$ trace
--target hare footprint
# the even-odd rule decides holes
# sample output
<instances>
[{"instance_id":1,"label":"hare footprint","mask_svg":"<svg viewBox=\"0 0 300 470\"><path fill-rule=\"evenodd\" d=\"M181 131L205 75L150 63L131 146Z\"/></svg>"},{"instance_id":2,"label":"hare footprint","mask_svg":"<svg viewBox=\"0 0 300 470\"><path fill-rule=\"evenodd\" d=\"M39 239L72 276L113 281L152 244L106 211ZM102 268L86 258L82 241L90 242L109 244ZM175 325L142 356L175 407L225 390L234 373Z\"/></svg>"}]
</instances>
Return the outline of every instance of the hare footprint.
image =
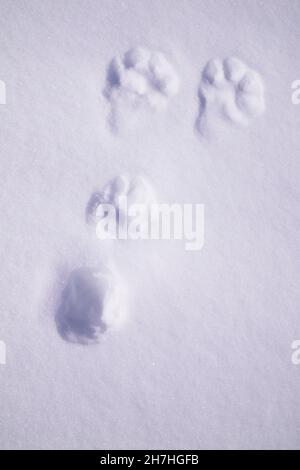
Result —
<instances>
[{"instance_id":1,"label":"hare footprint","mask_svg":"<svg viewBox=\"0 0 300 470\"><path fill-rule=\"evenodd\" d=\"M258 73L250 68L239 59L235 57L231 57L222 61L219 59L214 59L208 62L203 71L198 95L200 104L199 109L199 114L197 120L197 129L202 134L213 125L211 116L225 118L238 125L248 125L252 119L263 113L265 109L264 90L263 81Z\"/></svg>"},{"instance_id":2,"label":"hare footprint","mask_svg":"<svg viewBox=\"0 0 300 470\"><path fill-rule=\"evenodd\" d=\"M144 48L138 47L129 50L122 57L118 56L113 59L109 66L107 76L106 86L104 94L111 104L111 110L110 123L113 128L117 130L123 123L132 119L135 111L149 108L155 110L162 110L166 108L170 98L176 95L179 89L179 79L175 70L164 54L158 51L151 51Z\"/></svg>"}]
</instances>

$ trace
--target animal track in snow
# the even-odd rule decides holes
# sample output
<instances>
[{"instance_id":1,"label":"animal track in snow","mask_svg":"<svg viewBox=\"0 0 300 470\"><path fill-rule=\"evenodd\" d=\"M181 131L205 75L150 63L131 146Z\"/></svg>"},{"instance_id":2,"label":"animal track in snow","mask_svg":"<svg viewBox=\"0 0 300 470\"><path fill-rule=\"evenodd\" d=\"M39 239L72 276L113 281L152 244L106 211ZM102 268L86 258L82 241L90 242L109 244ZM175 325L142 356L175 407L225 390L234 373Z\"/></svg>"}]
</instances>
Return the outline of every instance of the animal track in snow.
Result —
<instances>
[{"instance_id":1,"label":"animal track in snow","mask_svg":"<svg viewBox=\"0 0 300 470\"><path fill-rule=\"evenodd\" d=\"M113 59L108 69L106 87L104 93L111 104L111 126L118 129L120 125L120 121L127 119L127 111L141 110L146 107L156 110L161 110L165 109L168 103L169 99L177 94L179 89L179 79L173 67L164 54L158 51L151 51L145 48L137 47L126 52L123 57L118 56Z\"/></svg>"},{"instance_id":2,"label":"animal track in snow","mask_svg":"<svg viewBox=\"0 0 300 470\"><path fill-rule=\"evenodd\" d=\"M125 290L114 272L105 267L100 268L102 269L97 270L93 268L83 268L75 269L71 274L67 284L62 294L60 306L57 312L56 319L57 328L62 337L66 340L71 342L85 344L98 343L102 334L109 328L118 326L123 321L125 314L126 295Z\"/></svg>"},{"instance_id":3,"label":"animal track in snow","mask_svg":"<svg viewBox=\"0 0 300 470\"><path fill-rule=\"evenodd\" d=\"M236 57L231 57L224 60L223 62L219 59L214 59L208 62L204 68L198 94L200 103L199 113L196 124L199 132L203 134L211 126L212 116L216 118L226 118L238 125L246 125L255 117L263 113L265 109L264 94L264 88L262 80L259 74Z\"/></svg>"},{"instance_id":4,"label":"animal track in snow","mask_svg":"<svg viewBox=\"0 0 300 470\"><path fill-rule=\"evenodd\" d=\"M130 206L140 204L139 216L139 220L142 221L143 217L148 217L148 207L156 201L154 191L150 183L146 178L139 176L130 177L129 175L125 174L116 177L107 184L102 191L98 191L93 193L88 203L86 210L86 221L91 224L95 223L99 214L99 207L102 205L109 204L114 206L117 218L117 223L122 226L124 226L128 220L126 222L126 209L130 210ZM124 199L126 202L126 206L123 206Z\"/></svg>"}]
</instances>

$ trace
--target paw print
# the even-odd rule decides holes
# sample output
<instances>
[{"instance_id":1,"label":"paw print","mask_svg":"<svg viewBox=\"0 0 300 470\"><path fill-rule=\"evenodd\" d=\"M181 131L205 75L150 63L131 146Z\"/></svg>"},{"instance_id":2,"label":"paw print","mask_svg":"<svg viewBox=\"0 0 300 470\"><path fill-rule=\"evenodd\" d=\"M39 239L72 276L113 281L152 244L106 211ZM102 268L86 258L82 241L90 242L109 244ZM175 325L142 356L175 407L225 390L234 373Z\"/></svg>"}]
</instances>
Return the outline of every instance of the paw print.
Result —
<instances>
[{"instance_id":1,"label":"paw print","mask_svg":"<svg viewBox=\"0 0 300 470\"><path fill-rule=\"evenodd\" d=\"M99 209L101 205L113 205L116 211L117 221L119 225L124 226L126 221L127 210L130 215L130 208L134 205L139 205L139 221L144 217L148 217L148 209L150 205L155 203L155 195L151 185L144 177L138 175L131 177L126 174L124 175L119 175L107 184L102 191L98 191L93 193L88 203L86 211L86 217L87 223L92 224L96 223L99 218Z\"/></svg>"},{"instance_id":2,"label":"paw print","mask_svg":"<svg viewBox=\"0 0 300 470\"><path fill-rule=\"evenodd\" d=\"M125 304L126 290L117 275L114 271L105 266L102 266L98 269L83 267L74 270L70 275L65 288L62 293L61 300L56 316L56 323L58 331L63 339L73 343L88 344L98 343L105 332L110 328L117 328L124 320L126 313L124 306Z\"/></svg>"},{"instance_id":3,"label":"paw print","mask_svg":"<svg viewBox=\"0 0 300 470\"><path fill-rule=\"evenodd\" d=\"M254 118L265 111L264 88L262 80L260 76L256 71L251 69L239 59L235 57L231 57L222 61L219 59L214 59L208 62L203 71L201 82L199 88L199 100L200 104L197 122L197 127L200 133L205 133L207 129L212 126L212 120L220 118L226 118L236 124L241 125L247 125Z\"/></svg>"},{"instance_id":4,"label":"paw print","mask_svg":"<svg viewBox=\"0 0 300 470\"><path fill-rule=\"evenodd\" d=\"M153 52L145 48L137 47L126 52L123 57L115 57L112 61L108 70L106 87L104 91L106 98L110 101L112 110L111 124L118 127L118 121L121 115L129 111L135 110L147 107L151 109L158 110L166 109L169 99L176 95L179 89L179 79L172 65L161 52Z\"/></svg>"}]
</instances>

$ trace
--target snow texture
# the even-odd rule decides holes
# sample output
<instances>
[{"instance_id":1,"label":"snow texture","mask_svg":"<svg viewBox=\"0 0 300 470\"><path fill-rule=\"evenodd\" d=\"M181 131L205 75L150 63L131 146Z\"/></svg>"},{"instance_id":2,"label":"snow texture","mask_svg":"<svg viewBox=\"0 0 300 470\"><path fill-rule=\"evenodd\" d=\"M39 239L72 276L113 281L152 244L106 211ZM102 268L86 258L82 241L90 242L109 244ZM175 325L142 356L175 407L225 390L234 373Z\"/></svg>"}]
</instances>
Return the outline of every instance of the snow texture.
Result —
<instances>
[{"instance_id":1,"label":"snow texture","mask_svg":"<svg viewBox=\"0 0 300 470\"><path fill-rule=\"evenodd\" d=\"M300 339L299 179L300 171L299 145L300 105L292 104L292 84L299 80L300 8L298 0L81 0L0 0L0 79L6 86L6 104L0 104L0 192L1 212L0 235L0 339L6 347L6 364L0 364L0 449L299 449L300 395L300 367L291 362L293 341ZM118 175L127 175L129 187L136 174L151 182L159 203L199 203L205 205L205 243L200 252L186 252L180 240L113 243L97 240L94 225L85 222L87 204L94 192L99 192ZM113 292L127 285L128 303L107 289L105 266L114 266ZM110 320L120 311L122 327ZM107 71L113 57L117 57L113 70ZM99 344L82 344L98 338ZM107 126L108 115L116 125ZM113 308L105 301L111 297ZM115 198L115 188L108 199Z\"/></svg>"}]
</instances>

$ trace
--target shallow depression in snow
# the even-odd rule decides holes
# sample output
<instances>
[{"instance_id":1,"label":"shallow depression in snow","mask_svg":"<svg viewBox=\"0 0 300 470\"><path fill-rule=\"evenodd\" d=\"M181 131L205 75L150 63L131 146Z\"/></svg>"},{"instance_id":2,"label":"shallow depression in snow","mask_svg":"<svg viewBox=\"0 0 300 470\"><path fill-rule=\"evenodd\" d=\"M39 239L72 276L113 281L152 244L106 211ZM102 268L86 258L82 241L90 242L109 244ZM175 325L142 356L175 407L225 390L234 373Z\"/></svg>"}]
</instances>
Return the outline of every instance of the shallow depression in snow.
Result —
<instances>
[{"instance_id":1,"label":"shallow depression in snow","mask_svg":"<svg viewBox=\"0 0 300 470\"><path fill-rule=\"evenodd\" d=\"M149 207L156 202L155 192L151 184L144 176L138 175L131 176L127 174L117 176L104 186L103 191L97 191L92 194L86 209L86 219L88 223L93 224L100 217L101 219L100 212L101 206L105 207L107 204L112 205L115 209L118 225L122 226L126 224L126 210L135 205L139 205L140 215L147 217ZM122 205L123 200L126 204L126 207Z\"/></svg>"},{"instance_id":2,"label":"shallow depression in snow","mask_svg":"<svg viewBox=\"0 0 300 470\"><path fill-rule=\"evenodd\" d=\"M118 128L122 120L130 120L130 114L134 111L149 108L157 111L165 109L169 100L179 92L179 78L173 66L162 52L156 51L151 51L145 48L137 47L126 52L123 57L117 56L111 62L108 68L106 84L104 94L111 104L112 111L110 119L110 123L113 128Z\"/></svg>"},{"instance_id":3,"label":"shallow depression in snow","mask_svg":"<svg viewBox=\"0 0 300 470\"><path fill-rule=\"evenodd\" d=\"M93 268L83 267L74 270L70 275L66 286L62 293L60 305L57 311L56 318L56 322L59 333L66 340L73 342L84 344L90 344L99 342L101 335L106 332L108 328L117 326L124 320L125 312L125 293L124 288L117 279L117 275L106 267L97 270Z\"/></svg>"},{"instance_id":4,"label":"shallow depression in snow","mask_svg":"<svg viewBox=\"0 0 300 470\"><path fill-rule=\"evenodd\" d=\"M217 58L209 61L204 68L198 94L200 103L198 116L196 125L199 132L203 134L213 126L215 121L220 117L228 120L238 125L247 125L254 118L262 114L265 109L264 92L264 88L262 79L258 73L236 57L230 57L222 61Z\"/></svg>"}]
</instances>

